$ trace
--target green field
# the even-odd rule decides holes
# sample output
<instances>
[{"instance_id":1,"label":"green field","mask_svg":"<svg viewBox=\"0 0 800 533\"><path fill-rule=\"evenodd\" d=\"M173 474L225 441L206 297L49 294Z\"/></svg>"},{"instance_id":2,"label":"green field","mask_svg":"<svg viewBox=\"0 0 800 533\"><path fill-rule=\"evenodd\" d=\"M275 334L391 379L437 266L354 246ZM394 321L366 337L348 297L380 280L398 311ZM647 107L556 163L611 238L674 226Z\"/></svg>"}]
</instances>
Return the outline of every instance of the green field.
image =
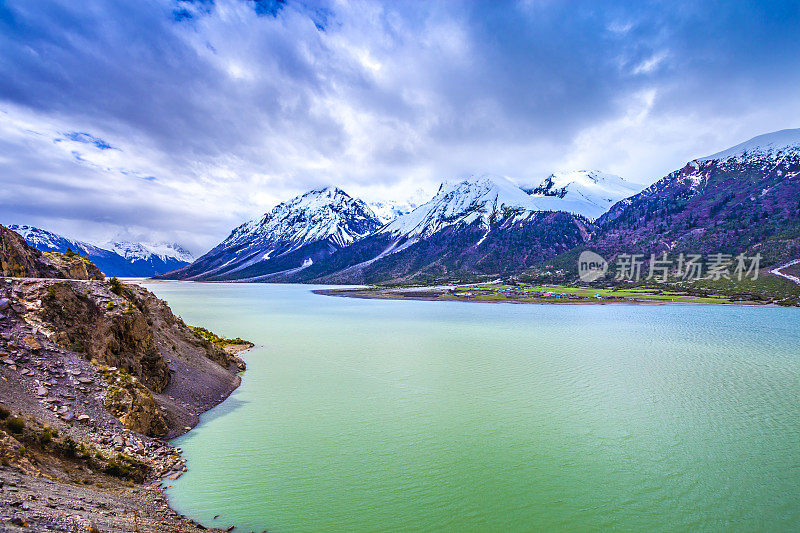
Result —
<instances>
[{"instance_id":1,"label":"green field","mask_svg":"<svg viewBox=\"0 0 800 533\"><path fill-rule=\"evenodd\" d=\"M575 302L579 301L594 302L666 302L736 304L748 304L759 305L769 303L769 301L755 298L743 298L725 294L701 293L695 290L681 290L674 288L646 287L619 288L582 286L518 284L514 285L488 284L475 284L455 288L443 297L453 299L467 299L497 301L530 301Z\"/></svg>"}]
</instances>

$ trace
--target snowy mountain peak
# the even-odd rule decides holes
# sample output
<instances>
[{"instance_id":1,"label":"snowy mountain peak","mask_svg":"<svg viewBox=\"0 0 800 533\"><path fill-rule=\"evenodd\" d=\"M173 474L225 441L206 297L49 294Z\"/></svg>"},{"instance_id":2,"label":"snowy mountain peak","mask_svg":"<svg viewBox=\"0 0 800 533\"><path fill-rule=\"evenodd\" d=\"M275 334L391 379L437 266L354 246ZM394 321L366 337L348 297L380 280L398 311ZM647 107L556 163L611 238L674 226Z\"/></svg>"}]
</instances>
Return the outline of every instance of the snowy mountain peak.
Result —
<instances>
[{"instance_id":1,"label":"snowy mountain peak","mask_svg":"<svg viewBox=\"0 0 800 533\"><path fill-rule=\"evenodd\" d=\"M56 248L58 244L63 237L54 233L31 226L25 225L19 225L13 224L8 226L8 228L22 236L29 244L35 243L44 248Z\"/></svg>"},{"instance_id":2,"label":"snowy mountain peak","mask_svg":"<svg viewBox=\"0 0 800 533\"><path fill-rule=\"evenodd\" d=\"M526 192L536 199L537 205L543 210L560 210L582 215L590 219L594 219L600 216L616 203L639 192L641 188L637 187L618 176L595 170L580 170L576 171L560 172L551 174L536 186L522 187Z\"/></svg>"},{"instance_id":3,"label":"snowy mountain peak","mask_svg":"<svg viewBox=\"0 0 800 533\"><path fill-rule=\"evenodd\" d=\"M331 198L331 199L339 197L339 198L350 197L346 192L341 189L337 187L330 186L320 187L321 188L312 189L300 196L300 198L313 197L320 197Z\"/></svg>"},{"instance_id":4,"label":"snowy mountain peak","mask_svg":"<svg viewBox=\"0 0 800 533\"><path fill-rule=\"evenodd\" d=\"M554 173L535 187L522 188L507 177L484 175L442 183L433 199L391 222L381 229L380 233L424 238L450 225L462 223L470 224L478 220L487 227L494 221L499 220L512 213L520 219L541 211L563 211L593 219L600 216L619 200L636 194L639 189L618 176L593 170L581 171Z\"/></svg>"},{"instance_id":5,"label":"snowy mountain peak","mask_svg":"<svg viewBox=\"0 0 800 533\"><path fill-rule=\"evenodd\" d=\"M222 245L241 244L258 241L264 244L275 243L289 244L299 246L306 243L327 240L338 246L343 246L361 238L370 233L380 226L380 222L370 208L361 200L355 199L337 187L325 187L310 191L280 204L260 218L246 223L236 229Z\"/></svg>"},{"instance_id":6,"label":"snowy mountain peak","mask_svg":"<svg viewBox=\"0 0 800 533\"><path fill-rule=\"evenodd\" d=\"M189 265L170 274L174 279L237 279L260 280L283 273L306 269L316 262L337 250L373 233L382 225L370 208L362 201L352 197L337 187L324 187L309 191L279 204L261 217L245 223L233 230L227 239Z\"/></svg>"},{"instance_id":7,"label":"snowy mountain peak","mask_svg":"<svg viewBox=\"0 0 800 533\"><path fill-rule=\"evenodd\" d=\"M648 195L657 193L674 182L679 182L688 186L693 193L700 193L705 187L716 170L728 170L749 166L762 169L775 169L778 175L789 177L798 175L789 168L780 171L779 166L800 162L800 129L786 129L761 135L722 151L705 157L692 160L683 168L673 172L656 182L642 192Z\"/></svg>"},{"instance_id":8,"label":"snowy mountain peak","mask_svg":"<svg viewBox=\"0 0 800 533\"><path fill-rule=\"evenodd\" d=\"M723 161L742 158L755 159L767 158L776 159L788 153L800 154L800 129L786 129L757 136L749 140L717 153L695 160L701 162L716 160Z\"/></svg>"},{"instance_id":9,"label":"snowy mountain peak","mask_svg":"<svg viewBox=\"0 0 800 533\"><path fill-rule=\"evenodd\" d=\"M380 232L411 237L427 237L448 226L461 223L470 224L479 220L487 226L490 222L511 213L535 212L540 210L533 199L508 178L485 175L461 180L447 181L442 184L433 199L386 225Z\"/></svg>"},{"instance_id":10,"label":"snowy mountain peak","mask_svg":"<svg viewBox=\"0 0 800 533\"><path fill-rule=\"evenodd\" d=\"M507 177L486 175L460 180L446 181L442 183L436 196L446 199L451 207L467 206L478 205L486 207L537 210L538 207L519 186Z\"/></svg>"}]
</instances>

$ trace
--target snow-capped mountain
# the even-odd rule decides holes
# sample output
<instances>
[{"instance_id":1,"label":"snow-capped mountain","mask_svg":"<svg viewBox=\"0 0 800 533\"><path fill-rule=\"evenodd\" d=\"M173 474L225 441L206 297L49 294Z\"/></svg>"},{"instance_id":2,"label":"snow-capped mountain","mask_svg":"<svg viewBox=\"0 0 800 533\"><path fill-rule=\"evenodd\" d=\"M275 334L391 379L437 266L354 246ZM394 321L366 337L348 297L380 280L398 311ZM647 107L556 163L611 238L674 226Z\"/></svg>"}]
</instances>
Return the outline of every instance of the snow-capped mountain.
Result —
<instances>
[{"instance_id":1,"label":"snow-capped mountain","mask_svg":"<svg viewBox=\"0 0 800 533\"><path fill-rule=\"evenodd\" d=\"M433 199L389 223L373 234L288 277L287 281L313 281L339 283L369 283L387 281L416 281L495 274L520 270L567 250L588 239L591 226L586 219L565 212L541 210L536 200L507 178L482 176L443 183Z\"/></svg>"},{"instance_id":2,"label":"snow-capped mountain","mask_svg":"<svg viewBox=\"0 0 800 533\"><path fill-rule=\"evenodd\" d=\"M765 161L769 160L776 161L783 158L797 156L800 152L800 129L786 129L760 135L720 152L695 160L699 162L713 161L726 162L733 160L761 160Z\"/></svg>"},{"instance_id":3,"label":"snow-capped mountain","mask_svg":"<svg viewBox=\"0 0 800 533\"><path fill-rule=\"evenodd\" d=\"M327 187L310 191L287 202L282 203L259 219L248 222L236 229L222 244L227 246L253 242L266 243L274 243L278 246L287 246L292 249L309 243L326 240L337 246L343 246L363 237L374 231L376 224L376 216L363 201L353 198L339 188Z\"/></svg>"},{"instance_id":4,"label":"snow-capped mountain","mask_svg":"<svg viewBox=\"0 0 800 533\"><path fill-rule=\"evenodd\" d=\"M191 263L194 259L191 253L174 243L148 243L126 242L114 242L107 245L113 252L128 261L136 270L144 273L147 277L163 274Z\"/></svg>"},{"instance_id":5,"label":"snow-capped mountain","mask_svg":"<svg viewBox=\"0 0 800 533\"><path fill-rule=\"evenodd\" d=\"M98 246L86 242L70 239L63 236L37 227L22 225L10 225L9 228L19 234L33 247L45 252L65 252L69 249L91 259L106 276L135 277L148 277L164 273L187 264L192 260L191 255L176 244L122 243L111 244L107 246Z\"/></svg>"},{"instance_id":6,"label":"snow-capped mountain","mask_svg":"<svg viewBox=\"0 0 800 533\"><path fill-rule=\"evenodd\" d=\"M762 253L765 265L800 257L800 128L757 136L743 143L709 156L696 159L658 181L637 195L619 202L597 221L599 229L595 238L595 247L608 253L624 251L647 254L669 250L673 253Z\"/></svg>"},{"instance_id":7,"label":"snow-capped mountain","mask_svg":"<svg viewBox=\"0 0 800 533\"><path fill-rule=\"evenodd\" d=\"M596 170L581 170L577 171L553 173L536 186L523 187L523 190L536 199L536 204L543 210L561 210L582 215L592 220L596 219L610 209L614 204L639 192L641 188L634 185L616 175L604 173Z\"/></svg>"},{"instance_id":8,"label":"snow-capped mountain","mask_svg":"<svg viewBox=\"0 0 800 533\"><path fill-rule=\"evenodd\" d=\"M261 279L281 272L305 268L337 250L367 236L380 227L381 223L373 212L363 201L353 198L339 188L328 187L313 190L280 204L260 218L248 222L233 230L229 237L189 266L168 274L167 278L212 280L231 279Z\"/></svg>"},{"instance_id":9,"label":"snow-capped mountain","mask_svg":"<svg viewBox=\"0 0 800 533\"><path fill-rule=\"evenodd\" d=\"M486 175L460 180L443 182L433 199L406 213L401 213L379 231L396 235L425 236L435 233L448 225L460 222L468 224L480 219L486 224L510 212L519 214L543 211L562 211L584 216L591 220L596 219L618 201L636 194L640 189L618 176L597 171L582 171L553 173L535 187L521 187L507 177Z\"/></svg>"},{"instance_id":10,"label":"snow-capped mountain","mask_svg":"<svg viewBox=\"0 0 800 533\"><path fill-rule=\"evenodd\" d=\"M172 260L188 264L195 260L193 255L176 243L148 243L126 242L113 242L108 245L109 249L130 261L149 261L154 257L165 262Z\"/></svg>"}]
</instances>

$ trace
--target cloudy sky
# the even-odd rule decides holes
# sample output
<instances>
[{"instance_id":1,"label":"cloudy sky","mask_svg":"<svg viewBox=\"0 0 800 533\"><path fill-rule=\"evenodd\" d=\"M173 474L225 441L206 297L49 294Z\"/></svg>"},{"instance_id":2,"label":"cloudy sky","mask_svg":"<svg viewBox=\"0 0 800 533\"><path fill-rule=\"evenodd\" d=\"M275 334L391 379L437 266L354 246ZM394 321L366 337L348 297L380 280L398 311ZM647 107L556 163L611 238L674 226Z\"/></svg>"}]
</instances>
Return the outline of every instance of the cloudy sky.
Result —
<instances>
[{"instance_id":1,"label":"cloudy sky","mask_svg":"<svg viewBox=\"0 0 800 533\"><path fill-rule=\"evenodd\" d=\"M800 127L800 4L796 1L627 2L535 0L511 2L438 1L112 0L0 0L0 223L32 224L86 240L101 241L113 238L178 241L198 253L223 239L234 226L311 187L334 184L369 201L407 198L420 188L433 194L440 181L476 173L502 174L527 184L555 171L590 168L618 174L636 183L649 184L693 158L710 154L764 132Z\"/></svg>"}]
</instances>

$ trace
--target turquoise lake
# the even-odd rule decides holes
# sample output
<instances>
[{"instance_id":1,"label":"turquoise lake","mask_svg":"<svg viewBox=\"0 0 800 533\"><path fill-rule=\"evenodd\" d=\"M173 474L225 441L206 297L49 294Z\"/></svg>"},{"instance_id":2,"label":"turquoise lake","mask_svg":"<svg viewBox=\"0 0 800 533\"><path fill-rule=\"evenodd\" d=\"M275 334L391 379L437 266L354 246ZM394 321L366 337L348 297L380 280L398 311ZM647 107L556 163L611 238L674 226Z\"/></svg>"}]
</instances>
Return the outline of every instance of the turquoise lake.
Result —
<instances>
[{"instance_id":1,"label":"turquoise lake","mask_svg":"<svg viewBox=\"0 0 800 533\"><path fill-rule=\"evenodd\" d=\"M189 469L168 491L169 502L178 510L208 526L272 532L477 531L800 531L800 309L677 305L523 305L481 303L366 300L315 295L307 285L144 283L189 324L204 326L223 336L248 338L258 346L243 355L248 367L241 386L229 399L203 416L199 427L173 442L183 448Z\"/></svg>"}]
</instances>

